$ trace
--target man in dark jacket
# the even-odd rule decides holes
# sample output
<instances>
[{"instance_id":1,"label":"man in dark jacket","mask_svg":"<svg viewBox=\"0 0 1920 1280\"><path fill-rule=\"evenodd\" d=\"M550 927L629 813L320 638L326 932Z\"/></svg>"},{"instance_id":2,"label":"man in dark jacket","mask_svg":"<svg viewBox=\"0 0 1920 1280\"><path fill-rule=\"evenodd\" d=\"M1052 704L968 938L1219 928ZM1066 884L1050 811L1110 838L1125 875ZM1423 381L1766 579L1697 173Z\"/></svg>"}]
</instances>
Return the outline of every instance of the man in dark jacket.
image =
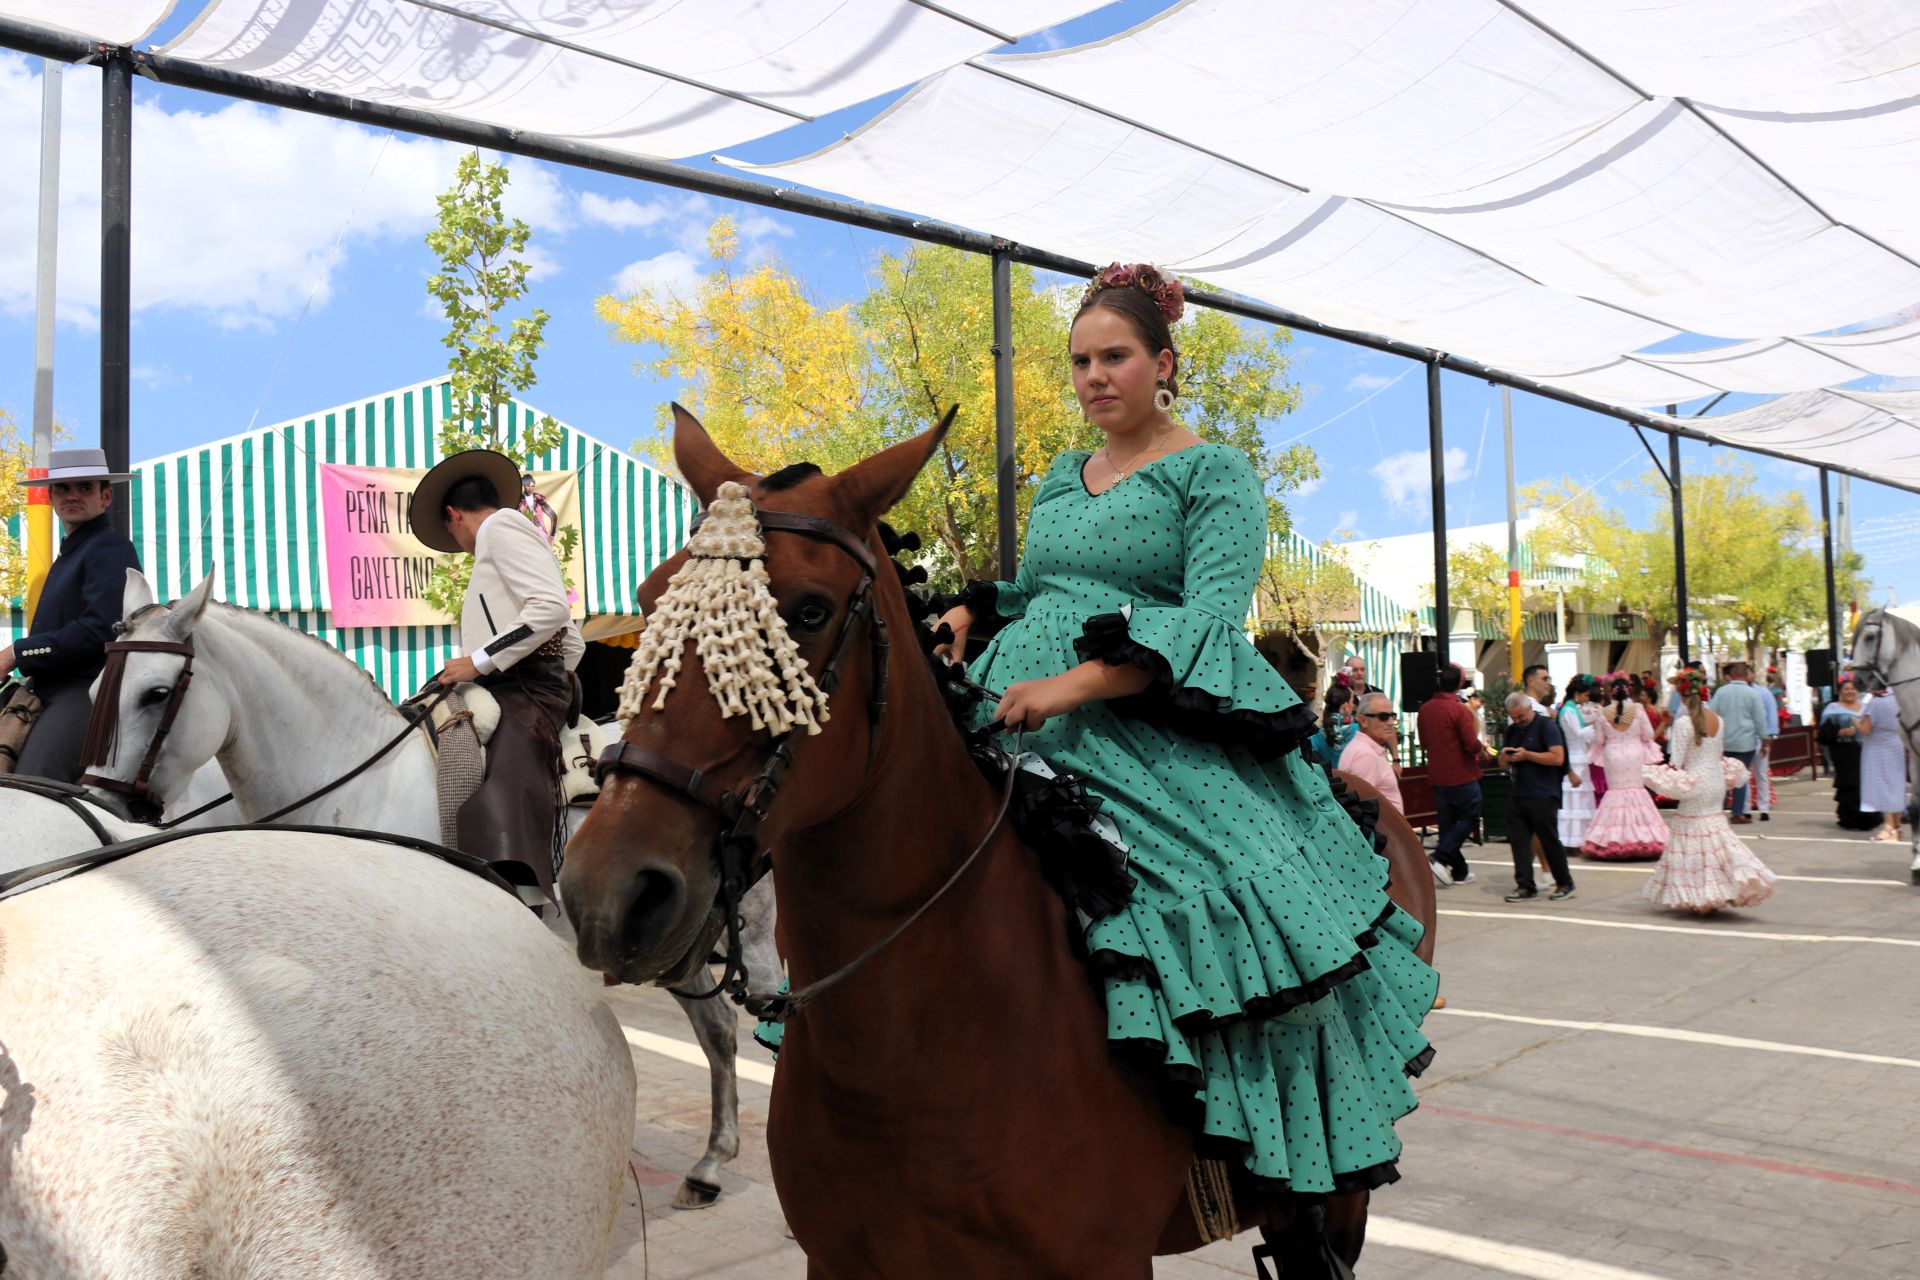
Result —
<instances>
[{"instance_id":1,"label":"man in dark jacket","mask_svg":"<svg viewBox=\"0 0 1920 1280\"><path fill-rule=\"evenodd\" d=\"M0 672L17 669L26 676L44 708L21 752L16 772L72 782L80 775L79 759L91 710L90 686L105 665L105 647L122 612L127 569L141 568L130 538L111 527L107 513L114 499L113 486L131 477L109 473L103 449L53 450L47 478L26 481L26 485L45 485L65 534L61 548L48 573L28 634L0 652Z\"/></svg>"},{"instance_id":2,"label":"man in dark jacket","mask_svg":"<svg viewBox=\"0 0 1920 1280\"><path fill-rule=\"evenodd\" d=\"M1466 863L1461 849L1482 812L1481 771L1485 752L1473 714L1460 697L1464 671L1451 662L1438 671L1436 692L1420 707L1417 720L1420 741L1427 757L1429 781L1434 793L1439 838L1430 862L1436 882L1441 887L1474 882L1475 877Z\"/></svg>"}]
</instances>

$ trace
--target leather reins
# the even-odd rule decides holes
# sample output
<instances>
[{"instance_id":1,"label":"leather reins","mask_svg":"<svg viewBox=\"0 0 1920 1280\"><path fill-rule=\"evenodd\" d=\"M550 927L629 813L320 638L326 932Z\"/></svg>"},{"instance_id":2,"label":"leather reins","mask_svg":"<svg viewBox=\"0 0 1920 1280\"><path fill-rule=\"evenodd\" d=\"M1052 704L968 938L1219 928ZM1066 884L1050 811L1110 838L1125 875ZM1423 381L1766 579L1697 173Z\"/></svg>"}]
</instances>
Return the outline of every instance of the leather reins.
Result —
<instances>
[{"instance_id":1,"label":"leather reins","mask_svg":"<svg viewBox=\"0 0 1920 1280\"><path fill-rule=\"evenodd\" d=\"M760 833L792 761L794 738L790 731L776 735L770 756L758 774L737 790L725 790L702 772L649 748L625 742L606 747L595 766L595 778L604 787L607 774L626 773L647 779L719 815L722 825L715 838L715 855L720 873L715 906L723 915L728 940L721 977L711 991L685 994L694 999L710 999L726 991L757 1016L781 1023L869 961L916 922L958 882L992 841L1009 811L1018 769L1010 769L1000 809L985 837L941 886L890 933L835 972L792 993L757 997L749 994L742 942L741 901L770 867L770 857L763 857ZM874 590L879 562L867 543L845 527L817 517L782 511L755 511L762 530L794 533L824 541L850 555L862 571L833 650L814 681L829 696L837 688L861 626L870 629L874 686L868 702L869 744L866 773L871 775L887 704L890 647L885 622L876 611ZM693 522L697 530L704 513Z\"/></svg>"}]
</instances>

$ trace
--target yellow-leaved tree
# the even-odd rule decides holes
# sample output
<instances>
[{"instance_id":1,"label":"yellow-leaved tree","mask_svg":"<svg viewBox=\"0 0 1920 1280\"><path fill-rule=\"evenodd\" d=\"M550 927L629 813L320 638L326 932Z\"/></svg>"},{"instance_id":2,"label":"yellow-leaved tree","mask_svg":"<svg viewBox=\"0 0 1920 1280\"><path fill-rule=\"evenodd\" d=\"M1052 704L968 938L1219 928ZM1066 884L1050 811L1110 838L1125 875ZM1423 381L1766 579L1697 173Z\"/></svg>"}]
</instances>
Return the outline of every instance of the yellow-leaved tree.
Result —
<instances>
[{"instance_id":1,"label":"yellow-leaved tree","mask_svg":"<svg viewBox=\"0 0 1920 1280\"><path fill-rule=\"evenodd\" d=\"M26 560L22 544L9 532L11 522L25 511L26 490L20 486L32 463L31 442L22 438L12 417L5 409L0 409L0 600L11 601L24 595L27 583Z\"/></svg>"},{"instance_id":2,"label":"yellow-leaved tree","mask_svg":"<svg viewBox=\"0 0 1920 1280\"><path fill-rule=\"evenodd\" d=\"M773 256L743 265L735 227L723 217L708 232L711 267L689 298L650 288L628 297L602 296L595 307L615 339L657 349L639 365L657 377L681 382L683 399L729 456L761 474L804 460L831 472L928 427L952 404L960 407L954 430L892 518L894 525L919 532L934 552L933 581L943 588L994 575L996 560L995 412L990 261L979 254L918 245L880 258L870 273L872 288L859 302L828 306L816 303L793 271ZM1221 313L1196 308L1174 331L1181 355L1181 396L1174 415L1202 437L1245 451L1267 484L1275 531L1287 529L1283 494L1319 474L1311 448L1267 449L1260 425L1295 408L1300 393L1288 377L1287 330L1257 330ZM1016 467L1019 521L1023 529L1034 482L1063 449L1098 447L1100 433L1083 420L1072 392L1066 355L1068 328L1080 288L1044 288L1031 269L1015 264L1011 272ZM637 446L665 463L670 450L658 439Z\"/></svg>"}]
</instances>

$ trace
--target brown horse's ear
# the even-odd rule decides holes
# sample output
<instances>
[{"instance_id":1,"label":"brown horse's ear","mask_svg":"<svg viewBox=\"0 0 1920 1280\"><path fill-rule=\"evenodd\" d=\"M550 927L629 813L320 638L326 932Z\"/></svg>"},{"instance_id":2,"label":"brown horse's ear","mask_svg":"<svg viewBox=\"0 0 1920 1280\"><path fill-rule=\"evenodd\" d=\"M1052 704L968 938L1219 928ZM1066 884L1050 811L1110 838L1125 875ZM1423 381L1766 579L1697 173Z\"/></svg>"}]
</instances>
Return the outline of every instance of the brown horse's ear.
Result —
<instances>
[{"instance_id":1,"label":"brown horse's ear","mask_svg":"<svg viewBox=\"0 0 1920 1280\"><path fill-rule=\"evenodd\" d=\"M835 476L834 483L839 494L856 511L861 525L877 520L904 496L923 467L947 435L958 409L957 404L948 410L936 427L922 434L883 450Z\"/></svg>"},{"instance_id":2,"label":"brown horse's ear","mask_svg":"<svg viewBox=\"0 0 1920 1280\"><path fill-rule=\"evenodd\" d=\"M748 474L721 451L695 417L676 402L670 405L675 427L673 442L676 464L703 507L711 503L720 485L731 480L740 480Z\"/></svg>"}]
</instances>

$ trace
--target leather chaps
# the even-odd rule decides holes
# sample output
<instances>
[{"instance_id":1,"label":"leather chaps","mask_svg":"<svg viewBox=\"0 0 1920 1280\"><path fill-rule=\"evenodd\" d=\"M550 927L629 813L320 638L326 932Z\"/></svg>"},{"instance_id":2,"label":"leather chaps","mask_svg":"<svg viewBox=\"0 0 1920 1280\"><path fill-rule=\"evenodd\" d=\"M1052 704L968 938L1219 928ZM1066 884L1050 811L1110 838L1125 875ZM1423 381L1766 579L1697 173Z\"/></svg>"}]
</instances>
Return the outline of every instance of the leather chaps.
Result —
<instances>
[{"instance_id":1,"label":"leather chaps","mask_svg":"<svg viewBox=\"0 0 1920 1280\"><path fill-rule=\"evenodd\" d=\"M458 849L494 864L497 872L515 884L534 883L552 899L560 859L564 800L560 782L562 765L561 733L570 720L577 682L557 657L529 656L508 669L483 676L479 682L498 700L501 718L487 749L485 779L477 792L462 806L458 818Z\"/></svg>"}]
</instances>

